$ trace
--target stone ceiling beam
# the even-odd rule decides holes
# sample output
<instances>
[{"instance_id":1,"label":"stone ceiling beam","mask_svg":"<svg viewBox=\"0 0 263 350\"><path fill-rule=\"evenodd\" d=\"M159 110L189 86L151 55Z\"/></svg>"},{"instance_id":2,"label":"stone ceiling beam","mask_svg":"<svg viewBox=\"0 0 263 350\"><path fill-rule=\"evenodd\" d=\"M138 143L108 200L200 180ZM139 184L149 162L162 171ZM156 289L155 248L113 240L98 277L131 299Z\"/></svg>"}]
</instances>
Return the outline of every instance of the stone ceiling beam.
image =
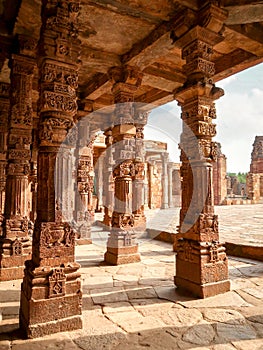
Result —
<instances>
[{"instance_id":1,"label":"stone ceiling beam","mask_svg":"<svg viewBox=\"0 0 263 350\"><path fill-rule=\"evenodd\" d=\"M169 92L157 89L152 89L152 90L145 93L135 98L135 102L143 103L148 104L154 104L156 107L172 101L173 100L174 100L173 94Z\"/></svg>"},{"instance_id":2,"label":"stone ceiling beam","mask_svg":"<svg viewBox=\"0 0 263 350\"><path fill-rule=\"evenodd\" d=\"M83 86L81 92L80 90L80 95L81 99L85 99L87 98L93 100L97 99L99 97L105 93L110 91L111 85L109 81L109 78L107 74L100 73L96 73L89 81L88 83L84 88Z\"/></svg>"},{"instance_id":3,"label":"stone ceiling beam","mask_svg":"<svg viewBox=\"0 0 263 350\"><path fill-rule=\"evenodd\" d=\"M186 7L194 10L198 10L199 8L199 1L197 0L180 0L182 1L177 1L177 3Z\"/></svg>"},{"instance_id":4,"label":"stone ceiling beam","mask_svg":"<svg viewBox=\"0 0 263 350\"><path fill-rule=\"evenodd\" d=\"M250 38L246 35L238 32L228 27L226 27L224 32L224 36L229 44L232 45L237 48L238 47L255 55L261 57L263 54L263 44L261 44L257 41L254 39Z\"/></svg>"},{"instance_id":5,"label":"stone ceiling beam","mask_svg":"<svg viewBox=\"0 0 263 350\"><path fill-rule=\"evenodd\" d=\"M144 73L142 84L142 85L146 85L162 90L173 93L174 89L175 89L182 85L182 84L179 83L170 79L164 78L163 77L146 73Z\"/></svg>"},{"instance_id":6,"label":"stone ceiling beam","mask_svg":"<svg viewBox=\"0 0 263 350\"><path fill-rule=\"evenodd\" d=\"M263 44L263 28L261 24L257 23L249 24L239 24L228 26L230 29L247 37L248 38L258 42L261 44Z\"/></svg>"},{"instance_id":7,"label":"stone ceiling beam","mask_svg":"<svg viewBox=\"0 0 263 350\"><path fill-rule=\"evenodd\" d=\"M251 61L255 61L256 57L255 55L251 53L241 49L236 49L228 54L223 56L219 58L215 61L215 74L213 78L216 81L218 81L236 73L245 69L251 66ZM258 63L262 62L263 61L263 57L259 59Z\"/></svg>"},{"instance_id":8,"label":"stone ceiling beam","mask_svg":"<svg viewBox=\"0 0 263 350\"><path fill-rule=\"evenodd\" d=\"M168 22L163 23L153 31L145 38L140 42L134 45L132 49L127 54L123 55L122 60L123 64L128 64L134 66L138 66L142 70L154 62L159 58L165 56L176 44L177 39L183 35L194 25L196 18L194 11L190 10L184 10L180 15Z\"/></svg>"},{"instance_id":9,"label":"stone ceiling beam","mask_svg":"<svg viewBox=\"0 0 263 350\"><path fill-rule=\"evenodd\" d=\"M230 25L251 23L258 22L262 22L263 20L263 2L261 1L257 4L255 4L255 1L246 1L246 3L250 3L251 4L232 6L226 6L225 9L229 12L228 17L226 21L225 20L225 24Z\"/></svg>"},{"instance_id":10,"label":"stone ceiling beam","mask_svg":"<svg viewBox=\"0 0 263 350\"><path fill-rule=\"evenodd\" d=\"M111 11L120 14L133 17L138 18L145 20L150 23L154 24L158 24L163 19L158 17L132 7L128 5L125 5L117 1L111 0L90 0L86 2L88 4L98 8L102 8L107 10L110 8Z\"/></svg>"},{"instance_id":11,"label":"stone ceiling beam","mask_svg":"<svg viewBox=\"0 0 263 350\"><path fill-rule=\"evenodd\" d=\"M94 70L101 73L107 73L110 67L115 66L117 66L121 64L119 56L115 54L99 50L96 50L91 48L84 45L82 47L82 52L81 50L82 57L85 57L85 61L82 62L83 66L87 65L88 70Z\"/></svg>"}]
</instances>

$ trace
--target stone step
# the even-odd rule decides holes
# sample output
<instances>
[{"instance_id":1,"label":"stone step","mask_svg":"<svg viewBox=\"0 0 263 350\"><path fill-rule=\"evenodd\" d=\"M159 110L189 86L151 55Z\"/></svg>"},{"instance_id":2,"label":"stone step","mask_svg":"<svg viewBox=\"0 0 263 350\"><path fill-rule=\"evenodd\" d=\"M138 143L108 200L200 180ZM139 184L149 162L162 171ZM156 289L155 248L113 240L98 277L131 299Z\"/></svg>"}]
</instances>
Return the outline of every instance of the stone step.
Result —
<instances>
[{"instance_id":1,"label":"stone step","mask_svg":"<svg viewBox=\"0 0 263 350\"><path fill-rule=\"evenodd\" d=\"M19 314L19 305L20 305L19 301L15 301L13 302L9 302L1 303L0 309L0 313L2 318L2 320L11 319L18 316Z\"/></svg>"},{"instance_id":2,"label":"stone step","mask_svg":"<svg viewBox=\"0 0 263 350\"><path fill-rule=\"evenodd\" d=\"M0 323L0 334L3 333L7 333L12 332L18 329L19 329L19 319L17 318L12 318L10 319L2 320Z\"/></svg>"}]
</instances>

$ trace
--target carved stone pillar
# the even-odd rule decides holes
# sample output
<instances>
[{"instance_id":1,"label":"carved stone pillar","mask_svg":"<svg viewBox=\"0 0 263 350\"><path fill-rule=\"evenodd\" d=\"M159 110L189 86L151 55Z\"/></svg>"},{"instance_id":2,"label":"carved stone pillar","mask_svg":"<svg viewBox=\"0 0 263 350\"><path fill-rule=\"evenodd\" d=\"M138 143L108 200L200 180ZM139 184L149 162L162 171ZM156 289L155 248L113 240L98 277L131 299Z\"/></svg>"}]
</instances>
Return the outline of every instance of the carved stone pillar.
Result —
<instances>
[{"instance_id":1,"label":"carved stone pillar","mask_svg":"<svg viewBox=\"0 0 263 350\"><path fill-rule=\"evenodd\" d=\"M140 256L138 252L138 245L136 242L136 236L134 230L134 216L132 209L133 188L132 183L136 167L134 162L135 156L135 146L136 128L134 125L134 95L141 80L141 75L129 67L124 67L123 69L115 68L109 72L114 84L112 90L116 106L115 109L115 124L112 129L114 166L115 166L113 173L115 185L114 210L112 216L112 229L107 244L107 251L105 254L105 261L115 265L140 261Z\"/></svg>"},{"instance_id":2,"label":"carved stone pillar","mask_svg":"<svg viewBox=\"0 0 263 350\"><path fill-rule=\"evenodd\" d=\"M215 144L212 140L216 133L213 121L216 117L214 101L223 95L223 90L213 84L212 79L215 69L212 60L213 46L222 40L222 36L218 33L222 27L220 20L224 18L224 11L212 5L203 9L200 16L207 27L198 26L189 31L181 40L182 50L182 56L186 61L185 70L187 81L182 89L175 94L175 96L182 108L183 130L180 143L182 164L181 169L182 181L182 206L180 214L179 239L177 243L176 269L175 284L180 288L189 290L194 294L202 298L229 291L230 283L228 279L228 262L223 244L219 243L218 218L214 213L214 207L212 179L212 162L216 154Z\"/></svg>"},{"instance_id":3,"label":"carved stone pillar","mask_svg":"<svg viewBox=\"0 0 263 350\"><path fill-rule=\"evenodd\" d=\"M93 167L93 143L90 138L90 127L86 121L86 120L80 121L78 127L79 131L79 135L78 139L79 143L77 158L77 180L76 203L76 207L75 220L77 225L77 229L79 234L78 244L92 244L91 235L91 224L94 218L93 197L94 170Z\"/></svg>"},{"instance_id":4,"label":"carved stone pillar","mask_svg":"<svg viewBox=\"0 0 263 350\"><path fill-rule=\"evenodd\" d=\"M169 157L168 153L163 153L162 156L162 200L161 209L166 209L169 207L168 202L168 155Z\"/></svg>"},{"instance_id":5,"label":"carved stone pillar","mask_svg":"<svg viewBox=\"0 0 263 350\"><path fill-rule=\"evenodd\" d=\"M145 197L144 199L145 162L144 136L144 127L147 123L148 117L148 112L143 112L138 111L134 123L136 128L135 143L135 159L134 164L133 187L133 204L134 226L137 233L143 234L146 230L146 218L144 212L144 205Z\"/></svg>"},{"instance_id":6,"label":"carved stone pillar","mask_svg":"<svg viewBox=\"0 0 263 350\"><path fill-rule=\"evenodd\" d=\"M104 181L103 170L104 167L103 166L105 159L105 155L103 154L101 154L98 159L98 170L97 175L98 173L97 184L97 196L98 200L97 207L100 213L103 207L103 185Z\"/></svg>"},{"instance_id":7,"label":"carved stone pillar","mask_svg":"<svg viewBox=\"0 0 263 350\"><path fill-rule=\"evenodd\" d=\"M64 152L60 147L73 123L73 118L77 111L76 94L78 75L78 62L80 42L77 38L77 19L79 12L79 1L60 1L48 0L43 2L42 12L42 27L39 48L38 64L39 68L40 90L39 110L40 114L39 133L38 174L37 219L34 230L32 259L27 261L22 285L20 311L20 327L27 337L32 338L52 333L82 328L81 313L81 301L82 297L79 264L75 262L75 232L68 223L62 220L62 213L58 201L54 174L59 152ZM61 176L67 176L67 169Z\"/></svg>"},{"instance_id":8,"label":"carved stone pillar","mask_svg":"<svg viewBox=\"0 0 263 350\"><path fill-rule=\"evenodd\" d=\"M8 280L23 278L24 263L26 259L30 258L31 250L31 240L28 234L29 208L29 182L32 135L32 85L35 62L33 58L28 56L32 55L37 42L26 37L19 36L17 44L18 53L12 55L10 62L11 74L10 107L9 114L8 151L7 155L8 161L7 169L5 202L3 235L0 242L1 250L1 257L0 280Z\"/></svg>"},{"instance_id":9,"label":"carved stone pillar","mask_svg":"<svg viewBox=\"0 0 263 350\"><path fill-rule=\"evenodd\" d=\"M168 163L168 204L169 208L174 207L173 200L173 163Z\"/></svg>"},{"instance_id":10,"label":"carved stone pillar","mask_svg":"<svg viewBox=\"0 0 263 350\"><path fill-rule=\"evenodd\" d=\"M105 141L107 149L106 148L105 155L105 162L104 171L105 175L104 180L104 192L105 198L104 215L103 224L106 226L111 227L112 219L112 215L114 208L114 189L115 187L113 175L113 168L114 164L112 144L113 142L112 132L112 128L108 128L104 133L106 137Z\"/></svg>"},{"instance_id":11,"label":"carved stone pillar","mask_svg":"<svg viewBox=\"0 0 263 350\"><path fill-rule=\"evenodd\" d=\"M7 154L8 127L8 121L9 107L10 105L9 100L9 96L10 84L0 82L0 217L1 215L0 222L1 226L0 237L3 233L2 230L2 225L5 203L5 196L6 176Z\"/></svg>"}]
</instances>

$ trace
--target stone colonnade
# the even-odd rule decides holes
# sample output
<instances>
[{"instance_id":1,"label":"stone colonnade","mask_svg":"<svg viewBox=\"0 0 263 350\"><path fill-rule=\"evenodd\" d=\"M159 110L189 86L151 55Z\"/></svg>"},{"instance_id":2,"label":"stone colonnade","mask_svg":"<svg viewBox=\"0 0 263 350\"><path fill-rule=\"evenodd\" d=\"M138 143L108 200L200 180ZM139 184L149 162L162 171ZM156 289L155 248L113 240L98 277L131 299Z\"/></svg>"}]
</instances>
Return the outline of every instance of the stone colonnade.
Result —
<instances>
[{"instance_id":1,"label":"stone colonnade","mask_svg":"<svg viewBox=\"0 0 263 350\"><path fill-rule=\"evenodd\" d=\"M79 268L74 256L75 233L71 225L64 219L60 201L66 198L56 198L57 181L66 181L58 175L54 180L54 172L60 159L71 159L72 141L63 142L74 124L77 113L78 68L80 43L78 39L77 20L79 12L79 1L61 1L59 6L52 0L43 1L41 38L38 44L37 64L39 73L39 143L37 167L37 219L34 226L32 256L29 260L30 238L28 234L27 188L29 183L30 149L32 130L32 81L35 65L29 46L21 44L21 51L11 57L11 84L8 134L5 120L1 126L2 139L7 138L6 145L2 145L3 155L0 166L4 169L7 163L7 175L1 170L1 183L7 184L0 194L6 197L0 245L1 259L1 272L18 264L20 268L26 260L21 293L20 318L20 327L29 338L56 332L81 328L81 303L82 295ZM181 149L182 203L178 236L175 283L179 288L186 289L201 297L211 296L229 290L227 259L224 246L219 243L218 220L214 212L212 181L212 162L216 154L212 138L216 135L213 120L216 116L214 102L224 92L213 84L214 64L211 59L214 45L222 40L221 31L225 13L214 5L209 5L201 10L199 23L179 40L185 65L186 84L175 92L175 98L182 107L183 131L180 145ZM105 261L111 264L117 264L135 262L140 260L135 234L145 231L144 199L143 195L144 179L144 155L142 151L143 128L147 121L146 114L136 111L133 103L142 79L142 73L132 67L115 67L108 72L111 78L115 106L113 125L105 131L107 147L107 196L104 222L112 227L108 240ZM86 144L80 142L77 160L77 183L85 213L90 212L92 184L91 154ZM1 84L0 97L0 107L6 117L8 101L7 94L8 87ZM87 220L81 216L77 206L75 218L83 224L84 231L88 232ZM170 175L164 158L163 184L167 182ZM169 193L163 191L163 207L169 207ZM8 257L11 265L2 262ZM18 255L21 261L15 263ZM70 212L71 206L64 208Z\"/></svg>"}]
</instances>

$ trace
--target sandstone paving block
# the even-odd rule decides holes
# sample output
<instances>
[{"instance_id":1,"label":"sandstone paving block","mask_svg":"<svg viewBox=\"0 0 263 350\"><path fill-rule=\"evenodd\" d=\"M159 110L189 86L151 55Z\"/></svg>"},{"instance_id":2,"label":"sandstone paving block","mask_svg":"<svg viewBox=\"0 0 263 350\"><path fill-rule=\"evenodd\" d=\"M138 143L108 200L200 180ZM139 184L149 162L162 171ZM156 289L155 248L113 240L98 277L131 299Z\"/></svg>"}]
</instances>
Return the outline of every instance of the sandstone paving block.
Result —
<instances>
[{"instance_id":1,"label":"sandstone paving block","mask_svg":"<svg viewBox=\"0 0 263 350\"><path fill-rule=\"evenodd\" d=\"M121 343L125 340L126 336L124 333L118 332L114 332L110 333L101 335L84 335L74 340L75 344L78 346L78 350L101 350L99 349L107 350L111 350L120 343ZM64 349L67 350L67 348Z\"/></svg>"},{"instance_id":2,"label":"sandstone paving block","mask_svg":"<svg viewBox=\"0 0 263 350\"><path fill-rule=\"evenodd\" d=\"M250 281L254 283L255 285L259 286L263 286L263 279L259 277L253 277L249 279L251 280Z\"/></svg>"},{"instance_id":3,"label":"sandstone paving block","mask_svg":"<svg viewBox=\"0 0 263 350\"><path fill-rule=\"evenodd\" d=\"M224 309L203 309L205 310L201 310L203 314L204 319L210 322L211 323L225 323L234 325L237 324L245 324L246 320L244 316L239 312L234 310Z\"/></svg>"},{"instance_id":4,"label":"sandstone paving block","mask_svg":"<svg viewBox=\"0 0 263 350\"><path fill-rule=\"evenodd\" d=\"M189 328L183 335L182 339L187 342L190 343L203 346L211 344L215 336L215 332L212 326L208 323L204 321L201 321L201 322L192 327Z\"/></svg>"},{"instance_id":5,"label":"sandstone paving block","mask_svg":"<svg viewBox=\"0 0 263 350\"><path fill-rule=\"evenodd\" d=\"M216 342L221 343L224 341L227 342L232 342L241 340L245 340L256 339L257 337L256 331L247 323L248 324L238 324L220 323L220 322L215 325L217 335L216 338Z\"/></svg>"},{"instance_id":6,"label":"sandstone paving block","mask_svg":"<svg viewBox=\"0 0 263 350\"><path fill-rule=\"evenodd\" d=\"M61 350L65 350L63 349L72 350L79 350L79 348L70 338L68 334L69 333L62 332L64 333L58 333L54 335L42 337L42 338L24 341L25 340L14 340L12 343L12 350L54 350L52 349Z\"/></svg>"},{"instance_id":7,"label":"sandstone paving block","mask_svg":"<svg viewBox=\"0 0 263 350\"><path fill-rule=\"evenodd\" d=\"M211 350L236 350L236 348L231 344L224 343L222 344L217 344L211 347Z\"/></svg>"},{"instance_id":8,"label":"sandstone paving block","mask_svg":"<svg viewBox=\"0 0 263 350\"><path fill-rule=\"evenodd\" d=\"M233 278L231 281L231 290L234 290L248 288L252 288L256 287L256 284L251 281L250 279L246 278Z\"/></svg>"},{"instance_id":9,"label":"sandstone paving block","mask_svg":"<svg viewBox=\"0 0 263 350\"><path fill-rule=\"evenodd\" d=\"M98 275L100 276L94 276L86 278L85 279L85 280L82 285L89 289L93 289L108 288L113 287L113 281L112 277L108 275L104 276L102 275Z\"/></svg>"},{"instance_id":10,"label":"sandstone paving block","mask_svg":"<svg viewBox=\"0 0 263 350\"><path fill-rule=\"evenodd\" d=\"M234 291L230 291L223 294L220 294L215 296L209 297L205 299L191 300L180 302L183 306L193 308L200 308L229 307L247 307L252 305L248 303L235 292Z\"/></svg>"},{"instance_id":11,"label":"sandstone paving block","mask_svg":"<svg viewBox=\"0 0 263 350\"><path fill-rule=\"evenodd\" d=\"M166 324L171 326L180 328L185 327L190 327L196 325L202 321L203 319L202 314L199 310L193 309L180 309L172 307L172 308L168 309L167 312L160 315L160 319Z\"/></svg>"},{"instance_id":12,"label":"sandstone paving block","mask_svg":"<svg viewBox=\"0 0 263 350\"><path fill-rule=\"evenodd\" d=\"M175 350L179 349L178 342L179 338L181 337L175 337L171 334L167 328L162 328L164 329L158 329L151 331L144 331L140 332L139 340L139 344L143 346L147 349L147 348L157 350L161 350L168 349Z\"/></svg>"},{"instance_id":13,"label":"sandstone paving block","mask_svg":"<svg viewBox=\"0 0 263 350\"><path fill-rule=\"evenodd\" d=\"M87 268L82 268L80 269L82 276L83 279L87 279L89 277L106 276L112 275L102 267L96 266L92 266ZM97 264L98 266L98 263Z\"/></svg>"},{"instance_id":14,"label":"sandstone paving block","mask_svg":"<svg viewBox=\"0 0 263 350\"><path fill-rule=\"evenodd\" d=\"M144 317L139 313L136 311L128 311L130 312L108 314L109 319L120 327L127 332L139 332L145 330L152 330L160 328L165 327L165 324L158 319L158 318L150 316Z\"/></svg>"},{"instance_id":15,"label":"sandstone paving block","mask_svg":"<svg viewBox=\"0 0 263 350\"><path fill-rule=\"evenodd\" d=\"M257 337L261 339L263 339L263 325L261 323L251 322L248 321L248 322L253 328L256 332L257 333Z\"/></svg>"},{"instance_id":16,"label":"sandstone paving block","mask_svg":"<svg viewBox=\"0 0 263 350\"><path fill-rule=\"evenodd\" d=\"M243 291L250 295L259 299L263 299L263 290L261 286L256 286L258 287L251 288L247 288L243 289Z\"/></svg>"},{"instance_id":17,"label":"sandstone paving block","mask_svg":"<svg viewBox=\"0 0 263 350\"><path fill-rule=\"evenodd\" d=\"M142 258L142 264L148 266L160 266L160 263L158 258L158 260L151 258ZM157 257L159 258L159 256Z\"/></svg>"},{"instance_id":18,"label":"sandstone paving block","mask_svg":"<svg viewBox=\"0 0 263 350\"><path fill-rule=\"evenodd\" d=\"M114 286L119 286L132 285L130 286L138 285L138 277L133 275L122 275L118 274L114 276L113 275L113 280Z\"/></svg>"},{"instance_id":19,"label":"sandstone paving block","mask_svg":"<svg viewBox=\"0 0 263 350\"><path fill-rule=\"evenodd\" d=\"M178 346L179 349L182 350L211 350L211 347L202 346L200 347L197 345L191 344L193 343L188 343L182 340L178 340L177 342Z\"/></svg>"},{"instance_id":20,"label":"sandstone paving block","mask_svg":"<svg viewBox=\"0 0 263 350\"><path fill-rule=\"evenodd\" d=\"M129 300L136 299L141 299L146 298L144 299L151 298L156 298L157 296L155 290L151 287L144 287L140 286L136 287L126 287L128 286L124 287L128 296Z\"/></svg>"},{"instance_id":21,"label":"sandstone paving block","mask_svg":"<svg viewBox=\"0 0 263 350\"><path fill-rule=\"evenodd\" d=\"M11 350L11 346L9 342L10 341L0 341L0 350Z\"/></svg>"},{"instance_id":22,"label":"sandstone paving block","mask_svg":"<svg viewBox=\"0 0 263 350\"><path fill-rule=\"evenodd\" d=\"M145 270L145 266L141 264L137 263L132 263L134 264L127 265L129 264L121 266L117 271L115 276L120 275L126 275L141 276L142 272Z\"/></svg>"},{"instance_id":23,"label":"sandstone paving block","mask_svg":"<svg viewBox=\"0 0 263 350\"><path fill-rule=\"evenodd\" d=\"M164 277L164 278L151 277L151 278L146 277L144 278L140 278L138 282L139 285L157 286L173 286L174 289L174 280L172 277L170 278L169 279Z\"/></svg>"},{"instance_id":24,"label":"sandstone paving block","mask_svg":"<svg viewBox=\"0 0 263 350\"><path fill-rule=\"evenodd\" d=\"M259 323L263 325L263 304L262 306L245 308L241 309L240 310L240 311L244 317L251 322Z\"/></svg>"},{"instance_id":25,"label":"sandstone paving block","mask_svg":"<svg viewBox=\"0 0 263 350\"><path fill-rule=\"evenodd\" d=\"M103 308L102 306L103 312L105 314L116 313L121 312L125 312L134 311L134 307L128 302L117 302L115 303L110 303L104 304Z\"/></svg>"},{"instance_id":26,"label":"sandstone paving block","mask_svg":"<svg viewBox=\"0 0 263 350\"><path fill-rule=\"evenodd\" d=\"M175 306L177 308L182 308L182 306L164 300L156 299L139 299L137 300L133 300L131 301L131 305L144 316L154 316L158 317L163 314L167 314L168 310L173 307Z\"/></svg>"},{"instance_id":27,"label":"sandstone paving block","mask_svg":"<svg viewBox=\"0 0 263 350\"><path fill-rule=\"evenodd\" d=\"M263 344L262 337L261 339L249 340L244 340L233 342L233 344L237 350L262 350L263 348Z\"/></svg>"},{"instance_id":28,"label":"sandstone paving block","mask_svg":"<svg viewBox=\"0 0 263 350\"><path fill-rule=\"evenodd\" d=\"M141 278L154 277L161 278L165 278L165 274L166 270L165 266L147 266L144 270L142 274L141 273Z\"/></svg>"},{"instance_id":29,"label":"sandstone paving block","mask_svg":"<svg viewBox=\"0 0 263 350\"><path fill-rule=\"evenodd\" d=\"M241 296L243 300L244 300L248 303L249 303L250 306L257 306L261 307L262 305L262 300L253 296L252 295L247 293L243 290L236 290L236 293Z\"/></svg>"},{"instance_id":30,"label":"sandstone paving block","mask_svg":"<svg viewBox=\"0 0 263 350\"><path fill-rule=\"evenodd\" d=\"M125 291L122 287L114 287L110 288L92 289L90 292L94 304L102 304L107 303L124 301L128 301L128 297L126 292Z\"/></svg>"},{"instance_id":31,"label":"sandstone paving block","mask_svg":"<svg viewBox=\"0 0 263 350\"><path fill-rule=\"evenodd\" d=\"M193 298L191 297L189 297L178 294L176 287L174 285L162 286L155 286L154 288L159 298L175 302L177 302L193 300ZM190 305L189 307L191 307Z\"/></svg>"}]
</instances>

